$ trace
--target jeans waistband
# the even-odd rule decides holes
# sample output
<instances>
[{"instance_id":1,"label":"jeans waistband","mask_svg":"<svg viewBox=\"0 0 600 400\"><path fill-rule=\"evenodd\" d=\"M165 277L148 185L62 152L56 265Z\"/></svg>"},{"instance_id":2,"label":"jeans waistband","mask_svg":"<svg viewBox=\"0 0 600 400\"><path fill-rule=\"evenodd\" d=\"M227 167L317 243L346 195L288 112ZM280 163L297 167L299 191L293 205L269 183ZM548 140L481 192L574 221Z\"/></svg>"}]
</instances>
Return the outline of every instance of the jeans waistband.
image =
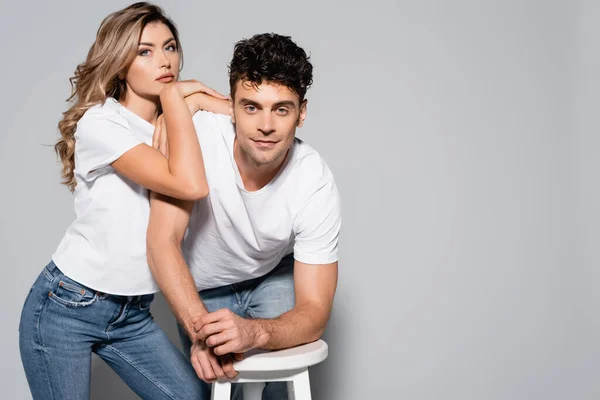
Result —
<instances>
[{"instance_id":1,"label":"jeans waistband","mask_svg":"<svg viewBox=\"0 0 600 400\"><path fill-rule=\"evenodd\" d=\"M104 298L110 297L111 298L125 302L133 302L133 303L148 299L152 299L155 295L153 294L135 295L131 296L123 295L118 295L105 293L88 287L88 289L96 293L99 297ZM46 267L46 269L52 276L54 278L64 274L58 267L52 259ZM82 284L78 282L81 286L86 286ZM69 279L75 281L75 280L69 277Z\"/></svg>"}]
</instances>

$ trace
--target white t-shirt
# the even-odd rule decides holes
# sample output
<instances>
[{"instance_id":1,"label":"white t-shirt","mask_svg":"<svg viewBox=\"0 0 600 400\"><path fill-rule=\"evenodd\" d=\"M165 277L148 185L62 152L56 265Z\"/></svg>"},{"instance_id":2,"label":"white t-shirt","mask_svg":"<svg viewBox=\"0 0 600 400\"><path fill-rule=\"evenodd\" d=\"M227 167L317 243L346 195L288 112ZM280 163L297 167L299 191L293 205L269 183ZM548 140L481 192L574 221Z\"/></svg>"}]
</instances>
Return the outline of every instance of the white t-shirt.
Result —
<instances>
[{"instance_id":1,"label":"white t-shirt","mask_svg":"<svg viewBox=\"0 0 600 400\"><path fill-rule=\"evenodd\" d=\"M153 293L159 290L148 266L146 256L146 233L149 216L148 190L119 174L109 165L133 147L142 143L151 145L154 126L109 97L104 104L91 107L78 122L75 137L75 176L77 183L74 202L76 220L70 225L53 257L54 262L63 273L82 284L106 293L121 295L136 295Z\"/></svg>"},{"instance_id":2,"label":"white t-shirt","mask_svg":"<svg viewBox=\"0 0 600 400\"><path fill-rule=\"evenodd\" d=\"M199 111L193 118L201 145L210 192L208 197L195 203L190 222L183 244L183 250L198 290L212 288L262 276L272 270L284 256L293 252L295 260L310 264L325 264L337 261L338 239L341 221L339 194L331 172L324 161L314 149L300 140L296 139L281 170L271 182L258 191L251 192L245 191L233 154L235 131L230 117Z\"/></svg>"}]
</instances>

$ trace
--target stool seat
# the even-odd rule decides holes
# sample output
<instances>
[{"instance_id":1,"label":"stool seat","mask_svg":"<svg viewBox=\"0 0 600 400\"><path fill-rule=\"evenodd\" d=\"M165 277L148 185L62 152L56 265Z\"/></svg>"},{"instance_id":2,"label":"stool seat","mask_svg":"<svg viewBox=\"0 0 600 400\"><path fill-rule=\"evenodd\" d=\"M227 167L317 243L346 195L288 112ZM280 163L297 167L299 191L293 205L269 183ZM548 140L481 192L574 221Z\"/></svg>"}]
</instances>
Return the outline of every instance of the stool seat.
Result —
<instances>
[{"instance_id":1,"label":"stool seat","mask_svg":"<svg viewBox=\"0 0 600 400\"><path fill-rule=\"evenodd\" d=\"M308 368L325 360L328 355L328 346L324 340L318 340L314 342L287 349L275 351L255 350L245 353L245 359L234 362L234 369L238 372L238 376L230 381L218 381L213 383L212 390L212 400L230 400L231 383L241 383L245 400L260 400L265 382L287 382L288 400L311 400L311 395Z\"/></svg>"},{"instance_id":2,"label":"stool seat","mask_svg":"<svg viewBox=\"0 0 600 400\"><path fill-rule=\"evenodd\" d=\"M292 370L305 368L319 363L326 359L328 354L328 346L324 340L318 340L310 343L287 349L274 351L262 350L256 350L248 352L243 360L234 362L234 369L240 373L245 372L263 372Z\"/></svg>"}]
</instances>

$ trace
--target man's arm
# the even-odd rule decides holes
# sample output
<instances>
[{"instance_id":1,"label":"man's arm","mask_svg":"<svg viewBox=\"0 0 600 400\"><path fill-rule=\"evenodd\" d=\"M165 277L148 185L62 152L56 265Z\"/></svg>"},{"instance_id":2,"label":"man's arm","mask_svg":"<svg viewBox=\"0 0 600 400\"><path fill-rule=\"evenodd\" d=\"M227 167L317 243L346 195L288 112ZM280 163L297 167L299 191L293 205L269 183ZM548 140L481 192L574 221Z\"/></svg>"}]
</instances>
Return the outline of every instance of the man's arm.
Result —
<instances>
[{"instance_id":1,"label":"man's arm","mask_svg":"<svg viewBox=\"0 0 600 400\"><path fill-rule=\"evenodd\" d=\"M208 313L199 296L193 279L181 251L181 245L184 235L189 223L193 202L175 199L152 192L151 199L150 218L147 233L147 255L150 268L178 321L184 326L189 337L193 340L195 336L192 321L193 316Z\"/></svg>"},{"instance_id":2,"label":"man's arm","mask_svg":"<svg viewBox=\"0 0 600 400\"><path fill-rule=\"evenodd\" d=\"M253 348L260 348L273 350L292 347L317 340L322 335L331 312L333 300L337 284L338 266L337 262L321 265L306 264L295 260L294 271L294 281L296 301L293 309L274 319L244 319L225 309L203 315L196 319L195 327L198 331L198 337L205 340L206 344L214 349L215 354L238 353L245 352Z\"/></svg>"},{"instance_id":3,"label":"man's arm","mask_svg":"<svg viewBox=\"0 0 600 400\"><path fill-rule=\"evenodd\" d=\"M199 296L193 279L181 251L181 244L190 219L193 203L189 201L178 200L151 192L151 204L150 219L147 234L147 254L150 268L177 319L185 328L192 342L191 355L191 362L199 378L209 383L218 378L235 378L237 374L233 367L233 358L229 356L219 360L211 349L207 347L203 341L197 339L193 328L192 317L207 313L206 309Z\"/></svg>"}]
</instances>

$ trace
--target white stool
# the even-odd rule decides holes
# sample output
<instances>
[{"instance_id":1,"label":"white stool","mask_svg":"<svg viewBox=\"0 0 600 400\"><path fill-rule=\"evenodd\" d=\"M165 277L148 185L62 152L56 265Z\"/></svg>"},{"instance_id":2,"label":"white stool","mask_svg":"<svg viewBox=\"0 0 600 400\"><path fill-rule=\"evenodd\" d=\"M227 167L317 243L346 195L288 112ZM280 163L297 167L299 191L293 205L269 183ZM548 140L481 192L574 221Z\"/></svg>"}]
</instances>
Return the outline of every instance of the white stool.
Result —
<instances>
[{"instance_id":1,"label":"white stool","mask_svg":"<svg viewBox=\"0 0 600 400\"><path fill-rule=\"evenodd\" d=\"M212 400L230 400L231 392L231 383L243 383L242 389L245 400L260 400L264 386L264 382L287 382L289 400L311 400L311 395L308 368L325 360L328 354L328 346L322 339L311 343L288 349L276 351L262 351L255 353L249 353L243 360L233 363L238 375L233 381L214 382L212 386Z\"/></svg>"}]
</instances>

